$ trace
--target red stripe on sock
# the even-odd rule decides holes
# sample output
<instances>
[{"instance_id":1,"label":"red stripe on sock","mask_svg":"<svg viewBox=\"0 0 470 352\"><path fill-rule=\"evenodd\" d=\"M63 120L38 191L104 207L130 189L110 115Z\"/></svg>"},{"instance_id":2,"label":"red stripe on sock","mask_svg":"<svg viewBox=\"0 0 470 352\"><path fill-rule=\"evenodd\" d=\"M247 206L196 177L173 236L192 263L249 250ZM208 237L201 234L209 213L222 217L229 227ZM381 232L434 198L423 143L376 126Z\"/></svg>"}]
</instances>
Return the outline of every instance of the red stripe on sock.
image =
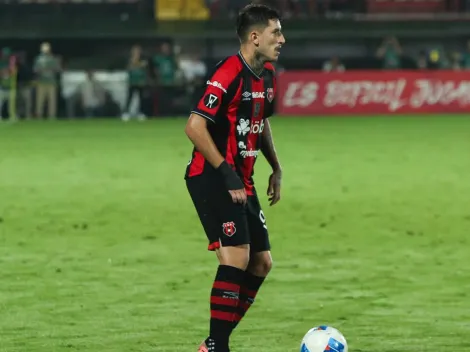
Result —
<instances>
[{"instance_id":1,"label":"red stripe on sock","mask_svg":"<svg viewBox=\"0 0 470 352\"><path fill-rule=\"evenodd\" d=\"M257 293L257 291L245 289L242 285L242 287L240 287L240 294L242 294L248 296L250 298L254 299L256 297Z\"/></svg>"},{"instance_id":2,"label":"red stripe on sock","mask_svg":"<svg viewBox=\"0 0 470 352\"><path fill-rule=\"evenodd\" d=\"M240 286L236 284L220 281L215 281L213 285L213 288L227 291L236 292L238 293L240 289Z\"/></svg>"},{"instance_id":3,"label":"red stripe on sock","mask_svg":"<svg viewBox=\"0 0 470 352\"><path fill-rule=\"evenodd\" d=\"M239 321L241 320L241 316L237 314L232 312L232 313L214 310L211 310L211 318L221 320L233 322L231 321Z\"/></svg>"},{"instance_id":4,"label":"red stripe on sock","mask_svg":"<svg viewBox=\"0 0 470 352\"><path fill-rule=\"evenodd\" d=\"M223 297L215 296L211 296L210 303L212 304L216 304L221 305L234 307L238 306L239 301L238 299Z\"/></svg>"}]
</instances>

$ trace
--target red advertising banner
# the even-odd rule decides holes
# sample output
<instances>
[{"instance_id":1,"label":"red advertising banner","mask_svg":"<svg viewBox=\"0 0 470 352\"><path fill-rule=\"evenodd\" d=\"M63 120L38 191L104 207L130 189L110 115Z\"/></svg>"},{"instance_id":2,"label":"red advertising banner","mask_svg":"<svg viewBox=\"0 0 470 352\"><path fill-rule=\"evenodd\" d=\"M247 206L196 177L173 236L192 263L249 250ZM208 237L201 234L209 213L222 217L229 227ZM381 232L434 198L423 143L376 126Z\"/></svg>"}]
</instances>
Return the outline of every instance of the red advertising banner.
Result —
<instances>
[{"instance_id":1,"label":"red advertising banner","mask_svg":"<svg viewBox=\"0 0 470 352\"><path fill-rule=\"evenodd\" d=\"M428 13L444 12L446 9L446 0L368 0L368 12L371 13Z\"/></svg>"},{"instance_id":2,"label":"red advertising banner","mask_svg":"<svg viewBox=\"0 0 470 352\"><path fill-rule=\"evenodd\" d=\"M277 107L278 113L285 115L373 114L415 113L470 113L470 71L353 71L341 73L329 73L309 71L287 71L280 74L278 80Z\"/></svg>"}]
</instances>

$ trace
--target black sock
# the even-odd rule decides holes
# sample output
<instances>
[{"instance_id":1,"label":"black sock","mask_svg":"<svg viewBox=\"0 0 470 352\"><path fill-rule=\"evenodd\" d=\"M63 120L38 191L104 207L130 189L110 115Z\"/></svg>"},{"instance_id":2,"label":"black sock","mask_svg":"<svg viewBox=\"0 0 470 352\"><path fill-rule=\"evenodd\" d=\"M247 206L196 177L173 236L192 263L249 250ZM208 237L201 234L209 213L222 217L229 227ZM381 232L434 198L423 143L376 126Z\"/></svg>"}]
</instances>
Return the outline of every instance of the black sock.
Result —
<instances>
[{"instance_id":1,"label":"black sock","mask_svg":"<svg viewBox=\"0 0 470 352\"><path fill-rule=\"evenodd\" d=\"M238 309L238 314L232 328L233 330L237 326L239 322L244 316L253 303L258 292L265 279L264 277L255 276L251 273L247 271L245 273L243 281L240 288L239 304Z\"/></svg>"},{"instance_id":2,"label":"black sock","mask_svg":"<svg viewBox=\"0 0 470 352\"><path fill-rule=\"evenodd\" d=\"M219 267L212 287L210 305L211 309L210 330L210 337L223 344L228 343L229 337L234 323L238 318L238 308L240 285L244 277L245 271L232 266L220 265Z\"/></svg>"}]
</instances>

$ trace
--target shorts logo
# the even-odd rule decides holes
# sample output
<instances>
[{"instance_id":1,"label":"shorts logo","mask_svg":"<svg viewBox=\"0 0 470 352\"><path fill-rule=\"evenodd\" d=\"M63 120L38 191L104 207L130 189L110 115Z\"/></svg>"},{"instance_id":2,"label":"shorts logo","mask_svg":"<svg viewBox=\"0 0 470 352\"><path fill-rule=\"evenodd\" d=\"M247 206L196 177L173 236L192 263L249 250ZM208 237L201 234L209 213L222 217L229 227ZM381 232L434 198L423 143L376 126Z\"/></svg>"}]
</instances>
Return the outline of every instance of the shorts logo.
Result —
<instances>
[{"instance_id":1,"label":"shorts logo","mask_svg":"<svg viewBox=\"0 0 470 352\"><path fill-rule=\"evenodd\" d=\"M231 237L236 233L236 229L235 224L234 222L227 222L222 224L223 232L226 236Z\"/></svg>"},{"instance_id":2,"label":"shorts logo","mask_svg":"<svg viewBox=\"0 0 470 352\"><path fill-rule=\"evenodd\" d=\"M204 97L204 102L205 106L211 109L212 109L218 106L219 104L219 99L216 95L212 94L209 94Z\"/></svg>"},{"instance_id":3,"label":"shorts logo","mask_svg":"<svg viewBox=\"0 0 470 352\"><path fill-rule=\"evenodd\" d=\"M273 101L274 97L274 89L272 88L267 88L267 98L270 103Z\"/></svg>"}]
</instances>

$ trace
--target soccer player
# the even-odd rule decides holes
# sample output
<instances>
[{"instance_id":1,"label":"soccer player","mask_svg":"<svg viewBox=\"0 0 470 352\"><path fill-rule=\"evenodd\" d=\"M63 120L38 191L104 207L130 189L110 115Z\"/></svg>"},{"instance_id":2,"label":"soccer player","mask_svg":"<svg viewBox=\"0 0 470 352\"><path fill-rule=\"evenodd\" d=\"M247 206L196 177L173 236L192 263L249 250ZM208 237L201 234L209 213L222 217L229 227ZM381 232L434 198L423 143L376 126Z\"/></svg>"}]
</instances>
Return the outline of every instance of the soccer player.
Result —
<instances>
[{"instance_id":1,"label":"soccer player","mask_svg":"<svg viewBox=\"0 0 470 352\"><path fill-rule=\"evenodd\" d=\"M237 31L241 44L239 54L226 58L217 65L215 72L207 82L204 94L191 114L185 129L187 135L194 145L193 154L185 175L187 187L209 241L208 249L216 252L219 262L210 297L210 334L199 348L199 352L229 352L229 338L233 330L251 306L260 287L271 269L272 263L266 220L260 205L252 177L254 165L260 150L272 167L267 193L272 206L280 200L280 192L282 171L273 143L269 118L273 113L276 84L275 74L272 62L277 61L281 47L286 42L281 30L279 13L265 5L247 5L239 14L237 21Z\"/></svg>"}]
</instances>

